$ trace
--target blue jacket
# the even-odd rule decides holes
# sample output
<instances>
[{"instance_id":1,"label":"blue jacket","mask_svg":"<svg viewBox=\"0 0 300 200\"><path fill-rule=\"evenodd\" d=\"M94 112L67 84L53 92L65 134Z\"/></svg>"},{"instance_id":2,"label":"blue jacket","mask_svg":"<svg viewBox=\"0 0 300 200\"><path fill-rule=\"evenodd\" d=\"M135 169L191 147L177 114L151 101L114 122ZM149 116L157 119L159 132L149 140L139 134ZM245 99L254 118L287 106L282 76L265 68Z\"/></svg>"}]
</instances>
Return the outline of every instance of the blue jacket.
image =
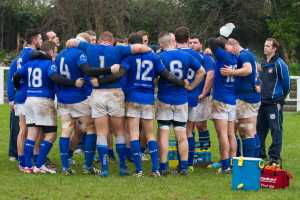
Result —
<instances>
[{"instance_id":1,"label":"blue jacket","mask_svg":"<svg viewBox=\"0 0 300 200\"><path fill-rule=\"evenodd\" d=\"M17 70L17 59L15 59L11 62L7 76L7 94L9 102L11 102L15 100L15 91L16 93L13 83L13 77Z\"/></svg>"},{"instance_id":2,"label":"blue jacket","mask_svg":"<svg viewBox=\"0 0 300 200\"><path fill-rule=\"evenodd\" d=\"M289 75L288 66L279 55L275 55L270 61L271 62L264 61L261 65L263 70L259 73L259 77L261 81L261 88L262 104L267 104L282 103L283 105L285 97L289 94L290 90L290 80Z\"/></svg>"}]
</instances>

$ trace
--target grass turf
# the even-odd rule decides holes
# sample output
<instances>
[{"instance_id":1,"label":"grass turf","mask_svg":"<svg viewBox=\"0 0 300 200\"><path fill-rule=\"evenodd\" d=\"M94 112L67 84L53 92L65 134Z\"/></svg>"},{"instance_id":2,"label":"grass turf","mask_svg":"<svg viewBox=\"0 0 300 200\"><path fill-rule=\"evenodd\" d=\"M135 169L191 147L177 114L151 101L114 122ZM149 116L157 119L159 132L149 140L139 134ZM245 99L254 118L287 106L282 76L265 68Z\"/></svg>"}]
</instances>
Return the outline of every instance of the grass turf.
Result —
<instances>
[{"instance_id":1,"label":"grass turf","mask_svg":"<svg viewBox=\"0 0 300 200\"><path fill-rule=\"evenodd\" d=\"M179 199L190 200L235 199L262 199L266 200L285 199L300 199L300 182L297 180L300 175L300 138L298 135L300 132L300 113L284 113L284 141L282 154L284 167L293 173L294 177L289 188L284 190L271 190L263 189L258 192L231 191L231 175L216 175L213 169L197 169L187 177L176 176L172 176L157 178L153 178L146 176L142 178L130 177L119 177L116 163L110 165L111 169L111 175L107 178L103 178L84 175L79 173L83 162L82 155L75 155L76 163L75 168L78 172L75 176L65 177L60 174L54 175L27 175L23 174L18 171L16 162L9 162L7 154L8 149L9 127L9 110L8 105L0 105L0 199L80 199L131 199L156 200L160 199L175 200ZM213 147L212 146L213 159L218 161L218 145L215 132L211 123L209 125L210 129ZM50 154L50 157L55 163L60 164L57 141L53 149ZM146 172L150 170L150 161L142 163ZM130 163L129 168L133 170L133 165Z\"/></svg>"}]
</instances>

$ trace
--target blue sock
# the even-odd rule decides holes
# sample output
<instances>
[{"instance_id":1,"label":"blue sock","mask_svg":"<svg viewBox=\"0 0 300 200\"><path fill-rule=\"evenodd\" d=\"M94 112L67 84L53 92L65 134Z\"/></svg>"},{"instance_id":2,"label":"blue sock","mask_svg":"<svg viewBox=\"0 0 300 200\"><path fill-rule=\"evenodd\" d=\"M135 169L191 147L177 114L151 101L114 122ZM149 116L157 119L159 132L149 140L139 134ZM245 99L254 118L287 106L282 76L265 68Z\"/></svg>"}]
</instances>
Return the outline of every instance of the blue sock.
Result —
<instances>
[{"instance_id":1,"label":"blue sock","mask_svg":"<svg viewBox=\"0 0 300 200\"><path fill-rule=\"evenodd\" d=\"M181 160L180 165L180 171L183 170L187 170L188 166L188 161L186 160Z\"/></svg>"},{"instance_id":2,"label":"blue sock","mask_svg":"<svg viewBox=\"0 0 300 200\"><path fill-rule=\"evenodd\" d=\"M96 145L96 141L97 137L96 134L86 134L84 141L83 149L85 150L85 167L88 169L90 169L92 166L94 158Z\"/></svg>"},{"instance_id":3,"label":"blue sock","mask_svg":"<svg viewBox=\"0 0 300 200\"><path fill-rule=\"evenodd\" d=\"M258 134L255 134L255 150L254 157L259 158L260 156L260 151L261 145L260 138Z\"/></svg>"},{"instance_id":4,"label":"blue sock","mask_svg":"<svg viewBox=\"0 0 300 200\"><path fill-rule=\"evenodd\" d=\"M116 149L119 159L119 165L120 169L127 169L126 162L126 144L124 143L117 143L117 139L116 142Z\"/></svg>"},{"instance_id":5,"label":"blue sock","mask_svg":"<svg viewBox=\"0 0 300 200\"><path fill-rule=\"evenodd\" d=\"M200 148L210 148L211 144L210 139L210 135L208 130L204 131L200 131L202 132L199 131L199 143Z\"/></svg>"},{"instance_id":6,"label":"blue sock","mask_svg":"<svg viewBox=\"0 0 300 200\"><path fill-rule=\"evenodd\" d=\"M160 169L158 170L163 171L168 169L168 163L167 162L163 163L165 162L161 162L160 165L159 169L160 167Z\"/></svg>"},{"instance_id":7,"label":"blue sock","mask_svg":"<svg viewBox=\"0 0 300 200\"><path fill-rule=\"evenodd\" d=\"M131 151L133 158L134 163L136 170L137 173L141 171L142 171L141 158L141 153L140 144L139 140L134 140L132 141L131 142Z\"/></svg>"},{"instance_id":8,"label":"blue sock","mask_svg":"<svg viewBox=\"0 0 300 200\"><path fill-rule=\"evenodd\" d=\"M243 156L246 157L255 157L255 154L256 142L255 138L247 138L242 141L243 147Z\"/></svg>"},{"instance_id":9,"label":"blue sock","mask_svg":"<svg viewBox=\"0 0 300 200\"><path fill-rule=\"evenodd\" d=\"M101 166L102 171L107 171L109 170L108 155L108 149L107 145L97 145L97 150L99 155L99 159Z\"/></svg>"},{"instance_id":10,"label":"blue sock","mask_svg":"<svg viewBox=\"0 0 300 200\"><path fill-rule=\"evenodd\" d=\"M159 164L158 151L158 145L156 141L153 140L148 142L149 152L151 156L152 168L152 172L158 171Z\"/></svg>"},{"instance_id":11,"label":"blue sock","mask_svg":"<svg viewBox=\"0 0 300 200\"><path fill-rule=\"evenodd\" d=\"M240 157L241 155L241 141L239 137L240 136L236 136L237 148L237 152L236 153L237 157Z\"/></svg>"},{"instance_id":12,"label":"blue sock","mask_svg":"<svg viewBox=\"0 0 300 200\"><path fill-rule=\"evenodd\" d=\"M24 168L25 166L25 159L24 155L20 155L18 156L19 164L20 166Z\"/></svg>"},{"instance_id":13,"label":"blue sock","mask_svg":"<svg viewBox=\"0 0 300 200\"><path fill-rule=\"evenodd\" d=\"M25 167L32 168L32 162L33 150L35 145L35 141L27 139L25 140L24 149L24 153L25 163Z\"/></svg>"},{"instance_id":14,"label":"blue sock","mask_svg":"<svg viewBox=\"0 0 300 200\"><path fill-rule=\"evenodd\" d=\"M43 140L40 146L40 152L38 156L37 161L35 165L39 168L44 164L48 154L51 149L53 144L48 141L44 140L44 142ZM69 150L69 147L68 148Z\"/></svg>"},{"instance_id":15,"label":"blue sock","mask_svg":"<svg viewBox=\"0 0 300 200\"><path fill-rule=\"evenodd\" d=\"M188 166L193 166L194 155L195 151L195 140L193 136L192 137L188 137L188 146L189 150L188 157Z\"/></svg>"},{"instance_id":16,"label":"blue sock","mask_svg":"<svg viewBox=\"0 0 300 200\"><path fill-rule=\"evenodd\" d=\"M69 168L69 148L70 142L69 138L64 137L60 137L59 143L60 151L60 156L62 164L63 171L64 170L70 169Z\"/></svg>"},{"instance_id":17,"label":"blue sock","mask_svg":"<svg viewBox=\"0 0 300 200\"><path fill-rule=\"evenodd\" d=\"M226 159L220 161L222 162L220 162L222 166L222 169L225 170L229 168L230 168L230 158Z\"/></svg>"}]
</instances>

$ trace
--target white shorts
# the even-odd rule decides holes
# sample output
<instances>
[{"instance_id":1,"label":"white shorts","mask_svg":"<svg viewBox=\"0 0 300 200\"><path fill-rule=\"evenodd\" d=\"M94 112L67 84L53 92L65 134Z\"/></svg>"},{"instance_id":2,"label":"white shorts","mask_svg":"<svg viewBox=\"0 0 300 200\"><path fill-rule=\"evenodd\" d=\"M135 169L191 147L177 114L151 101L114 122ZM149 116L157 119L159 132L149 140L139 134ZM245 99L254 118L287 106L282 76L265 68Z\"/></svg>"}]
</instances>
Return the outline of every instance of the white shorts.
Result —
<instances>
[{"instance_id":1,"label":"white shorts","mask_svg":"<svg viewBox=\"0 0 300 200\"><path fill-rule=\"evenodd\" d=\"M126 115L127 117L131 117L145 119L154 119L154 114L153 110L154 106L153 105L149 105L130 102L126 102Z\"/></svg>"},{"instance_id":2,"label":"white shorts","mask_svg":"<svg viewBox=\"0 0 300 200\"><path fill-rule=\"evenodd\" d=\"M15 116L20 116L21 115L25 116L25 103L21 104L15 104L15 108L14 106L15 112Z\"/></svg>"},{"instance_id":3,"label":"white shorts","mask_svg":"<svg viewBox=\"0 0 300 200\"><path fill-rule=\"evenodd\" d=\"M258 115L258 111L260 106L260 102L258 103L253 103L253 104L245 102L246 101L241 100L237 100L236 113L236 114L237 119L243 119L247 118L256 117Z\"/></svg>"},{"instance_id":4,"label":"white shorts","mask_svg":"<svg viewBox=\"0 0 300 200\"><path fill-rule=\"evenodd\" d=\"M198 122L207 121L211 116L211 110L212 102L210 97L206 97L199 102L197 106L193 107L189 107L188 114L188 121L194 122Z\"/></svg>"},{"instance_id":5,"label":"white shorts","mask_svg":"<svg viewBox=\"0 0 300 200\"><path fill-rule=\"evenodd\" d=\"M83 101L78 103L70 104L66 104L58 103L58 112L60 116L64 116L68 115L73 118L77 118L86 116L90 116L91 114L91 109L89 104L89 100L87 99Z\"/></svg>"},{"instance_id":6,"label":"white shorts","mask_svg":"<svg viewBox=\"0 0 300 200\"><path fill-rule=\"evenodd\" d=\"M235 121L236 117L236 106L234 105L226 104L222 102L215 100L213 100L212 103L212 113L211 118L214 119L219 119L229 121Z\"/></svg>"},{"instance_id":7,"label":"white shorts","mask_svg":"<svg viewBox=\"0 0 300 200\"><path fill-rule=\"evenodd\" d=\"M183 104L179 105L173 105L164 103L158 100L157 102L156 115L156 119L159 120L171 120L181 122L187 122L188 116L188 103Z\"/></svg>"},{"instance_id":8,"label":"white shorts","mask_svg":"<svg viewBox=\"0 0 300 200\"><path fill-rule=\"evenodd\" d=\"M40 97L29 97L26 99L25 106L26 124L34 124L38 126L56 126L57 124L57 113L55 107L54 102L52 99Z\"/></svg>"},{"instance_id":9,"label":"white shorts","mask_svg":"<svg viewBox=\"0 0 300 200\"><path fill-rule=\"evenodd\" d=\"M102 117L107 115L115 117L124 117L125 115L125 101L124 94L122 90L123 89L93 89L93 91L91 95L91 102L92 118L97 118Z\"/></svg>"}]
</instances>

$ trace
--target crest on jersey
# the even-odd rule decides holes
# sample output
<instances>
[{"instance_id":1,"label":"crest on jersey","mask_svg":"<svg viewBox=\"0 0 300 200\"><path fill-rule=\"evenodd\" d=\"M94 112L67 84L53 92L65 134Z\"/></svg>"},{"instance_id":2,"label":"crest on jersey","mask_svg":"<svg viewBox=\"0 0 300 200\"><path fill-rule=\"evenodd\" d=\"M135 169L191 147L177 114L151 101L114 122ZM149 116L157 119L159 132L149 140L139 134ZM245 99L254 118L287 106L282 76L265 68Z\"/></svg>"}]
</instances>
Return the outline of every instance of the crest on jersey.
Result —
<instances>
[{"instance_id":1,"label":"crest on jersey","mask_svg":"<svg viewBox=\"0 0 300 200\"><path fill-rule=\"evenodd\" d=\"M83 61L85 61L86 63L87 59L86 55L82 54L80 56L80 60Z\"/></svg>"},{"instance_id":2,"label":"crest on jersey","mask_svg":"<svg viewBox=\"0 0 300 200\"><path fill-rule=\"evenodd\" d=\"M57 69L56 65L52 64L50 67L51 71L55 71L56 73Z\"/></svg>"}]
</instances>

